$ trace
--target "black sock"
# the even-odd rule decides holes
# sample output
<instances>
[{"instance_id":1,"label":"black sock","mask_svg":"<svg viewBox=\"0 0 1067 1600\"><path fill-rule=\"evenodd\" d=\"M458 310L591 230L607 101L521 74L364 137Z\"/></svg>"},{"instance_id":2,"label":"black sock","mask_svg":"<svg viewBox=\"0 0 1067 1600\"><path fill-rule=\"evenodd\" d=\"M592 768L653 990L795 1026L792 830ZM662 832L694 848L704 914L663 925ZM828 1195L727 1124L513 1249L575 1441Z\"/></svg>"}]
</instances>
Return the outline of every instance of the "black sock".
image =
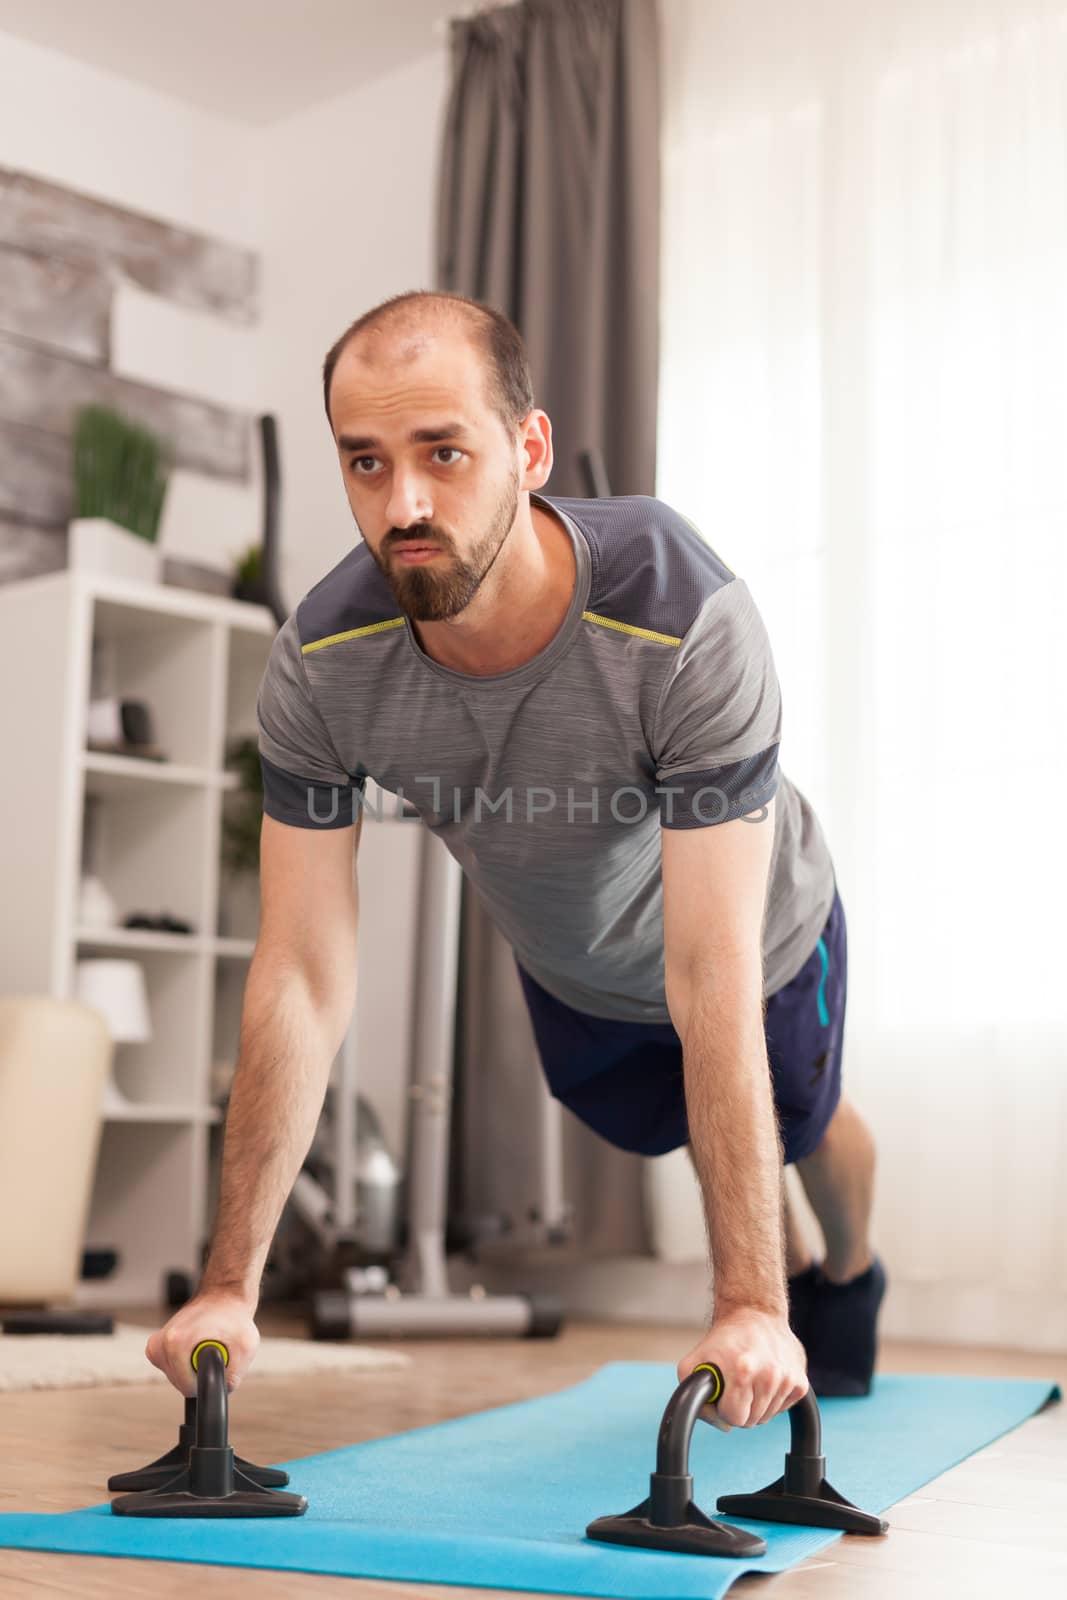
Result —
<instances>
[{"instance_id":1,"label":"black sock","mask_svg":"<svg viewBox=\"0 0 1067 1600\"><path fill-rule=\"evenodd\" d=\"M886 1286L885 1268L876 1255L868 1269L846 1283L834 1284L821 1274L806 1308L803 1341L807 1353L809 1375L816 1393L832 1395L863 1394L869 1392L877 1351L877 1317Z\"/></svg>"},{"instance_id":2,"label":"black sock","mask_svg":"<svg viewBox=\"0 0 1067 1600\"><path fill-rule=\"evenodd\" d=\"M808 1267L796 1274L789 1275L787 1280L791 1283L797 1283L803 1280L807 1280L816 1281L816 1275L820 1269L820 1263L813 1260Z\"/></svg>"},{"instance_id":3,"label":"black sock","mask_svg":"<svg viewBox=\"0 0 1067 1600\"><path fill-rule=\"evenodd\" d=\"M853 1286L868 1285L872 1279L875 1272L875 1261L873 1260L865 1271L846 1280L836 1282L828 1278L822 1270L822 1265L818 1267L820 1285L830 1290L848 1288Z\"/></svg>"}]
</instances>

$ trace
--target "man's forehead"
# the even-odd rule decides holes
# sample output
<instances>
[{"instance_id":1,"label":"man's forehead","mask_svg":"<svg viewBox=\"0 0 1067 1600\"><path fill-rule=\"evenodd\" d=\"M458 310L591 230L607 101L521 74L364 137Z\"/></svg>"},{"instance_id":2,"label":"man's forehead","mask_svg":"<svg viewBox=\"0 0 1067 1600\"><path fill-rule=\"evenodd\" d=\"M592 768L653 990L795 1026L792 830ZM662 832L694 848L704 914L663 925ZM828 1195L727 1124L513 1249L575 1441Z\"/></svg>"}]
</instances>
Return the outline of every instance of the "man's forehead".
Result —
<instances>
[{"instance_id":1,"label":"man's forehead","mask_svg":"<svg viewBox=\"0 0 1067 1600\"><path fill-rule=\"evenodd\" d=\"M472 403L468 385L444 378L435 379L396 370L370 378L357 373L335 380L332 397L339 425L342 421L354 419L356 413L373 413L386 417L398 417L415 409L460 416L469 423L476 421L476 408Z\"/></svg>"},{"instance_id":2,"label":"man's forehead","mask_svg":"<svg viewBox=\"0 0 1067 1600\"><path fill-rule=\"evenodd\" d=\"M372 384L361 383L356 379L337 386L332 398L332 418L339 448L354 448L352 441L357 435L364 444L372 436L375 444L382 434L421 442L415 435L419 432L429 439L429 430L434 430L434 436L472 437L485 430L486 421L466 389L453 383L409 381L402 373L394 373L390 380Z\"/></svg>"},{"instance_id":3,"label":"man's forehead","mask_svg":"<svg viewBox=\"0 0 1067 1600\"><path fill-rule=\"evenodd\" d=\"M413 425L416 419L439 423L452 418L472 431L482 422L482 374L475 369L469 373L458 370L455 358L433 372L426 363L378 364L339 361L331 388L331 406L336 432L369 431L371 424L393 428Z\"/></svg>"}]
</instances>

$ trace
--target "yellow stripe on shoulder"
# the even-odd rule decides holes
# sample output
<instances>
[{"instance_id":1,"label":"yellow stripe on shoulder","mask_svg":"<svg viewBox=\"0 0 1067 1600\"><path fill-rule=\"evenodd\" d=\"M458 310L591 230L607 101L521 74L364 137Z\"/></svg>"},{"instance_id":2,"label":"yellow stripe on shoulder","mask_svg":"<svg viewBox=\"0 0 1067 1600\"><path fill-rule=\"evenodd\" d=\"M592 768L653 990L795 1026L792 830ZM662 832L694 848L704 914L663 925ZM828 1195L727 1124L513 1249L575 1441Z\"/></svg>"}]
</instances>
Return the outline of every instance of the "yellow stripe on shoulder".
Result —
<instances>
[{"instance_id":1,"label":"yellow stripe on shoulder","mask_svg":"<svg viewBox=\"0 0 1067 1600\"><path fill-rule=\"evenodd\" d=\"M584 619L609 628L643 638L677 647L682 643L681 638L632 625L585 610L582 615Z\"/></svg>"},{"instance_id":2,"label":"yellow stripe on shoulder","mask_svg":"<svg viewBox=\"0 0 1067 1600\"><path fill-rule=\"evenodd\" d=\"M405 618L401 616L332 635L302 645L302 653L309 653L343 641L376 633L404 625Z\"/></svg>"}]
</instances>

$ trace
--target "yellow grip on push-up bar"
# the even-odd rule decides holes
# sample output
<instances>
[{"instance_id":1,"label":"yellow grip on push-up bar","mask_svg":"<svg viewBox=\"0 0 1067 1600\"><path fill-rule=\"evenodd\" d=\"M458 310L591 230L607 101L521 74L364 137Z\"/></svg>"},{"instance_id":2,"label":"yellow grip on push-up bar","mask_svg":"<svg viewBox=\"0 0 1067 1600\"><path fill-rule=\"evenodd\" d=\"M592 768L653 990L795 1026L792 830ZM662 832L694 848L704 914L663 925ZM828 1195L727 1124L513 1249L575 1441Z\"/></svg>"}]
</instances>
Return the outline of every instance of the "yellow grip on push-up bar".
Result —
<instances>
[{"instance_id":1,"label":"yellow grip on push-up bar","mask_svg":"<svg viewBox=\"0 0 1067 1600\"><path fill-rule=\"evenodd\" d=\"M201 1350L210 1347L218 1349L222 1354L224 1365L228 1366L229 1354L225 1345L215 1340L203 1340L194 1349L191 1356L191 1362L194 1372L198 1370L198 1358Z\"/></svg>"},{"instance_id":2,"label":"yellow grip on push-up bar","mask_svg":"<svg viewBox=\"0 0 1067 1600\"><path fill-rule=\"evenodd\" d=\"M719 1367L713 1363L704 1363L697 1366L693 1371L709 1370L714 1376L713 1392L709 1394L703 1404L709 1405L716 1403L724 1391L724 1380L723 1375Z\"/></svg>"}]
</instances>

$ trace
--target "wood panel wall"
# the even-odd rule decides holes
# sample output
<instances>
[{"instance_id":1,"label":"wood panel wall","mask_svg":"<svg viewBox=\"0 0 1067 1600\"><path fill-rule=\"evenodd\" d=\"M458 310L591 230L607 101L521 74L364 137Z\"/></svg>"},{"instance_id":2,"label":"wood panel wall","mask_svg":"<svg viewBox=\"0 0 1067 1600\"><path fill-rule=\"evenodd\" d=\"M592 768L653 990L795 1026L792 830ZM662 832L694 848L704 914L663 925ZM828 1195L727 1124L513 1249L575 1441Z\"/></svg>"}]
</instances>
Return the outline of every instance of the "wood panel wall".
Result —
<instances>
[{"instance_id":1,"label":"wood panel wall","mask_svg":"<svg viewBox=\"0 0 1067 1600\"><path fill-rule=\"evenodd\" d=\"M123 377L112 368L111 320L115 294L127 282L183 306L248 327L258 320L258 260L255 253L116 206L26 174L0 168L0 582L9 582L66 565L66 526L72 513L71 434L80 405L106 403L165 438L175 465L240 484L249 481L253 432L251 415Z\"/></svg>"}]
</instances>

